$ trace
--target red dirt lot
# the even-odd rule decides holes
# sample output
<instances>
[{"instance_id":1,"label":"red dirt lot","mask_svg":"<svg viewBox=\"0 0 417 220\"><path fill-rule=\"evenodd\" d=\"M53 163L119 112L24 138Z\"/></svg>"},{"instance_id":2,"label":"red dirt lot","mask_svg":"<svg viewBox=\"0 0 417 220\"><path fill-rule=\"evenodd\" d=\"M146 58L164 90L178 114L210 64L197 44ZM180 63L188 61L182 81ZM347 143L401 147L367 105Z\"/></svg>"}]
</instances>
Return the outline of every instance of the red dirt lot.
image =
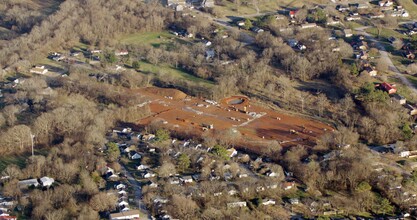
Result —
<instances>
[{"instance_id":1,"label":"red dirt lot","mask_svg":"<svg viewBox=\"0 0 417 220\"><path fill-rule=\"evenodd\" d=\"M284 146L288 146L300 144L309 145L313 145L316 141L324 132L333 130L333 128L320 122L300 117L283 114L275 111L257 106L251 103L249 98L245 96L235 96L221 100L219 103L212 101L189 96L175 89L166 89L151 87L149 88L139 89L138 94L150 101L149 105L152 115L139 121L139 125L145 126L156 120L162 120L166 128L181 132L191 132L197 135L202 134L205 129L203 125L207 126L212 124L215 131L219 131L227 129L233 129L239 132L242 136L241 144L258 143L267 143L272 140L276 140Z\"/></svg>"}]
</instances>

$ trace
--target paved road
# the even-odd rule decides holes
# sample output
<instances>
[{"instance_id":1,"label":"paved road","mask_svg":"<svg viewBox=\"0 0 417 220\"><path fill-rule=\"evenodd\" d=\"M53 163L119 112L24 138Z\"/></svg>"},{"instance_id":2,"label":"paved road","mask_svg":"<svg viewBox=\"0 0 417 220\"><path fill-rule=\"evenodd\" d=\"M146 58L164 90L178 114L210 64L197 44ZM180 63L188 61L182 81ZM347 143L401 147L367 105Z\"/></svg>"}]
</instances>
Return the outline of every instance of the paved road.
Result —
<instances>
[{"instance_id":1,"label":"paved road","mask_svg":"<svg viewBox=\"0 0 417 220\"><path fill-rule=\"evenodd\" d=\"M411 82L405 77L403 73L401 73L398 69L393 63L390 57L388 52L386 50L385 46L380 42L375 39L372 35L368 34L365 30L371 27L372 26L363 26L365 27L356 28L357 33L362 35L369 39L372 42L374 42L379 51L381 55L381 57L388 66L389 70L395 73L398 79L399 78L400 79L402 83L408 87L416 94L417 94L417 90Z\"/></svg>"},{"instance_id":2,"label":"paved road","mask_svg":"<svg viewBox=\"0 0 417 220\"><path fill-rule=\"evenodd\" d=\"M214 23L227 29L227 30L234 31L238 31L240 34L240 40L246 45L252 44L255 42L255 38L249 34L247 32L243 31L237 27L230 24L231 20L229 19L217 19L213 17L209 14L207 13L203 13L195 9L198 14L210 20ZM260 14L245 15L245 17L251 17L260 16L268 14L269 13L258 13Z\"/></svg>"},{"instance_id":3,"label":"paved road","mask_svg":"<svg viewBox=\"0 0 417 220\"><path fill-rule=\"evenodd\" d=\"M123 164L120 164L122 168L123 174L124 172L127 177L127 179L131 185L134 189L134 194L137 207L139 207L140 211L148 216L146 218L141 217L141 219L151 219L151 217L144 203L143 204L141 200L142 194L141 186L140 184L125 167Z\"/></svg>"}]
</instances>

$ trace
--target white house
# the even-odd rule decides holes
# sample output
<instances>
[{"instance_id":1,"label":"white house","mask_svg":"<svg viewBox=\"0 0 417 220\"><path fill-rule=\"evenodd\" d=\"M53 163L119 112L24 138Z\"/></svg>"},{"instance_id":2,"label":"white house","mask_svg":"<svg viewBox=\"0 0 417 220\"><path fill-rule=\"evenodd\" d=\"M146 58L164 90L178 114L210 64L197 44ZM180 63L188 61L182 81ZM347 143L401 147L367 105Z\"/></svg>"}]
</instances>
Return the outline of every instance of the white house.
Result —
<instances>
[{"instance_id":1,"label":"white house","mask_svg":"<svg viewBox=\"0 0 417 220\"><path fill-rule=\"evenodd\" d=\"M41 74L42 74L42 75L47 73L48 72L48 68L47 70L44 66L35 66L34 68L30 69L30 73Z\"/></svg>"},{"instance_id":2,"label":"white house","mask_svg":"<svg viewBox=\"0 0 417 220\"><path fill-rule=\"evenodd\" d=\"M289 199L290 204L296 205L294 204L299 204L299 200L296 198L291 198L293 199Z\"/></svg>"},{"instance_id":3,"label":"white house","mask_svg":"<svg viewBox=\"0 0 417 220\"><path fill-rule=\"evenodd\" d=\"M119 190L121 189L125 189L126 187L126 185L122 183L120 183L114 186L114 187Z\"/></svg>"},{"instance_id":4,"label":"white house","mask_svg":"<svg viewBox=\"0 0 417 220\"><path fill-rule=\"evenodd\" d=\"M275 177L279 176L277 173L272 171L269 171L265 174L269 177Z\"/></svg>"},{"instance_id":5,"label":"white house","mask_svg":"<svg viewBox=\"0 0 417 220\"><path fill-rule=\"evenodd\" d=\"M151 185L150 183L149 187L154 188L158 187L158 184L153 182L151 182Z\"/></svg>"},{"instance_id":6,"label":"white house","mask_svg":"<svg viewBox=\"0 0 417 220\"><path fill-rule=\"evenodd\" d=\"M54 183L54 179L46 176L44 178L43 176L40 180L41 183L43 187L49 187Z\"/></svg>"},{"instance_id":7,"label":"white house","mask_svg":"<svg viewBox=\"0 0 417 220\"><path fill-rule=\"evenodd\" d=\"M247 205L247 203L245 202L230 202L232 203L227 203L227 207L229 208L242 207L246 207Z\"/></svg>"},{"instance_id":8,"label":"white house","mask_svg":"<svg viewBox=\"0 0 417 220\"><path fill-rule=\"evenodd\" d=\"M28 180L23 180L18 182L18 186L22 188L27 188L31 186L33 186L38 187L39 185L39 181L38 183L37 179L26 179Z\"/></svg>"},{"instance_id":9,"label":"white house","mask_svg":"<svg viewBox=\"0 0 417 220\"><path fill-rule=\"evenodd\" d=\"M117 204L119 207L124 206L128 206L128 202L124 201L122 201Z\"/></svg>"},{"instance_id":10,"label":"white house","mask_svg":"<svg viewBox=\"0 0 417 220\"><path fill-rule=\"evenodd\" d=\"M193 181L192 176L183 176L182 178L181 176L181 181L184 183L192 183Z\"/></svg>"},{"instance_id":11,"label":"white house","mask_svg":"<svg viewBox=\"0 0 417 220\"><path fill-rule=\"evenodd\" d=\"M156 174L155 173L147 172L145 173L143 173L142 177L145 178L151 178L156 176Z\"/></svg>"},{"instance_id":12,"label":"white house","mask_svg":"<svg viewBox=\"0 0 417 220\"><path fill-rule=\"evenodd\" d=\"M232 148L228 149L227 151L229 155L229 157L233 157L237 155L238 153L236 149Z\"/></svg>"},{"instance_id":13,"label":"white house","mask_svg":"<svg viewBox=\"0 0 417 220\"><path fill-rule=\"evenodd\" d=\"M177 177L173 177L169 179L169 183L172 185L178 185L180 183L180 179Z\"/></svg>"},{"instance_id":14,"label":"white house","mask_svg":"<svg viewBox=\"0 0 417 220\"><path fill-rule=\"evenodd\" d=\"M266 205L264 206L271 205L275 205L276 204L275 200L271 199L263 199L262 201L262 205Z\"/></svg>"},{"instance_id":15,"label":"white house","mask_svg":"<svg viewBox=\"0 0 417 220\"><path fill-rule=\"evenodd\" d=\"M121 190L117 193L120 195L125 195L128 193L124 190Z\"/></svg>"},{"instance_id":16,"label":"white house","mask_svg":"<svg viewBox=\"0 0 417 220\"><path fill-rule=\"evenodd\" d=\"M142 165L137 166L137 170L145 170L151 168L149 166L141 164Z\"/></svg>"},{"instance_id":17,"label":"white house","mask_svg":"<svg viewBox=\"0 0 417 220\"><path fill-rule=\"evenodd\" d=\"M115 56L124 56L129 54L130 53L126 50L120 50L115 52Z\"/></svg>"},{"instance_id":18,"label":"white house","mask_svg":"<svg viewBox=\"0 0 417 220\"><path fill-rule=\"evenodd\" d=\"M116 213L110 214L109 220L124 220L139 219L140 215L140 214L139 210L131 210L129 211Z\"/></svg>"}]
</instances>

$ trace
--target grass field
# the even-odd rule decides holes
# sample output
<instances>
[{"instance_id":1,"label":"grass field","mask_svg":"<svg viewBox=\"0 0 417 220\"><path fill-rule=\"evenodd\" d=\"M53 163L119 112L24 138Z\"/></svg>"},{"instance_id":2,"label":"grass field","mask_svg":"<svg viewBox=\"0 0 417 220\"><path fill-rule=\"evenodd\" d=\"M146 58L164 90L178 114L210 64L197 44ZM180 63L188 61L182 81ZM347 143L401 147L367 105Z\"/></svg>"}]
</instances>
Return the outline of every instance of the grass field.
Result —
<instances>
[{"instance_id":1,"label":"grass field","mask_svg":"<svg viewBox=\"0 0 417 220\"><path fill-rule=\"evenodd\" d=\"M145 73L149 73L154 74L157 78L161 78L166 80L169 77L180 79L182 79L193 82L201 84L205 84L207 86L212 86L213 82L194 76L180 69L177 69L164 64L162 65L158 65L158 66L142 61L140 63L140 71L144 72Z\"/></svg>"},{"instance_id":2,"label":"grass field","mask_svg":"<svg viewBox=\"0 0 417 220\"><path fill-rule=\"evenodd\" d=\"M8 165L13 164L14 164L21 168L24 168L26 165L26 161L31 155L30 151L26 153L24 153L16 155L0 156L0 174ZM47 155L48 151L47 149L43 149L37 150L35 148L35 156L38 155Z\"/></svg>"},{"instance_id":3,"label":"grass field","mask_svg":"<svg viewBox=\"0 0 417 220\"><path fill-rule=\"evenodd\" d=\"M187 43L186 41L178 38L174 35L170 33L167 31L163 31L161 32L157 32L139 33L131 34L120 37L120 43L125 44L149 44L153 46L158 47L162 44L172 44L175 40L181 43Z\"/></svg>"},{"instance_id":4,"label":"grass field","mask_svg":"<svg viewBox=\"0 0 417 220\"><path fill-rule=\"evenodd\" d=\"M389 39L387 38L392 37L401 38L402 39L406 37L406 36L394 30L386 28L383 28L380 33L380 38ZM366 29L366 32L376 37L377 37L378 33L378 32L377 28L373 28L375 27Z\"/></svg>"}]
</instances>

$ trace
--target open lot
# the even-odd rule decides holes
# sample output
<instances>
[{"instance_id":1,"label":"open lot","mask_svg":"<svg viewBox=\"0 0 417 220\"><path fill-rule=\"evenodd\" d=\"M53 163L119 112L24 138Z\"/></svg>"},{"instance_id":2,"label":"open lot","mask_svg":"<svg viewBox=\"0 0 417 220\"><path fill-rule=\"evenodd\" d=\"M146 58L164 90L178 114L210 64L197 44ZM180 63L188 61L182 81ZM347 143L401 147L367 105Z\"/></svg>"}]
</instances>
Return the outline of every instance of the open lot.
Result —
<instances>
[{"instance_id":1,"label":"open lot","mask_svg":"<svg viewBox=\"0 0 417 220\"><path fill-rule=\"evenodd\" d=\"M136 92L148 100L152 115L139 121L139 125L144 126L157 121L162 121L166 128L173 131L184 132L195 135L201 135L208 125L213 125L215 131L224 131L232 128L233 133L241 134L240 140L242 145L252 141L261 142L269 142L274 139L285 146L301 144L312 145L316 142L317 138L326 132L332 130L332 127L319 122L300 117L292 116L276 112L272 110L260 107L252 103L246 96L238 96L225 99L218 103L189 96L175 89L163 89L152 87L141 89Z\"/></svg>"}]
</instances>

